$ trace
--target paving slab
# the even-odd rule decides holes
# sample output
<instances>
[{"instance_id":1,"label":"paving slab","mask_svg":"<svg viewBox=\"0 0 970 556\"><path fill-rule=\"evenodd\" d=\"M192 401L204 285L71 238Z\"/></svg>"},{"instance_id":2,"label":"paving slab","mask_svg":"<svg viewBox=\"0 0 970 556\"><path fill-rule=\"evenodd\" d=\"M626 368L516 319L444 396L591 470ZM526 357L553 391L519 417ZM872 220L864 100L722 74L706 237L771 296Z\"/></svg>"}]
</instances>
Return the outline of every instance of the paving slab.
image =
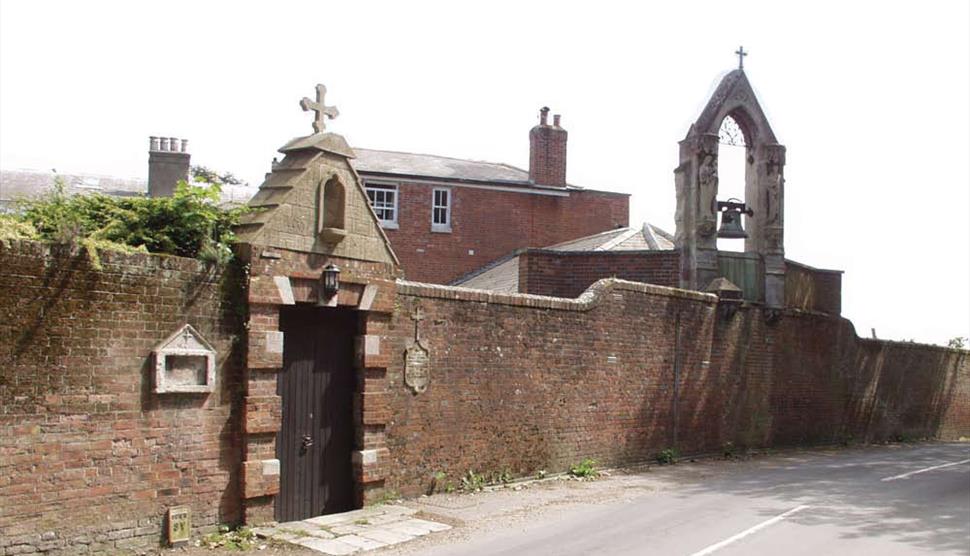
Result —
<instances>
[{"instance_id":1,"label":"paving slab","mask_svg":"<svg viewBox=\"0 0 970 556\"><path fill-rule=\"evenodd\" d=\"M391 513L393 514L378 515L366 518L367 525L379 525L403 521L410 519L410 515L401 513Z\"/></svg>"},{"instance_id":2,"label":"paving slab","mask_svg":"<svg viewBox=\"0 0 970 556\"><path fill-rule=\"evenodd\" d=\"M413 517L418 509L397 505L383 505L347 512L310 518L306 520L282 523L274 527L260 527L257 532L260 536L304 546L322 554L337 556L376 549L406 542L433 532L451 529L449 525Z\"/></svg>"},{"instance_id":3,"label":"paving slab","mask_svg":"<svg viewBox=\"0 0 970 556\"><path fill-rule=\"evenodd\" d=\"M359 536L375 540L389 545L402 543L416 538L415 536L390 530L385 528L375 528L359 533Z\"/></svg>"},{"instance_id":4,"label":"paving slab","mask_svg":"<svg viewBox=\"0 0 970 556\"><path fill-rule=\"evenodd\" d=\"M352 524L345 524L329 526L329 530L333 532L336 536L355 534L368 529L369 528L365 525Z\"/></svg>"},{"instance_id":5,"label":"paving slab","mask_svg":"<svg viewBox=\"0 0 970 556\"><path fill-rule=\"evenodd\" d=\"M356 535L347 535L337 538L338 541L358 548L362 550L371 550L387 546L387 543L382 542L372 539Z\"/></svg>"},{"instance_id":6,"label":"paving slab","mask_svg":"<svg viewBox=\"0 0 970 556\"><path fill-rule=\"evenodd\" d=\"M428 534L432 531L427 528L408 524L403 522L401 523L388 524L385 529L414 536L423 536Z\"/></svg>"},{"instance_id":7,"label":"paving slab","mask_svg":"<svg viewBox=\"0 0 970 556\"><path fill-rule=\"evenodd\" d=\"M294 543L316 551L325 554L336 556L341 556L358 552L359 548L336 540L332 540L313 538L303 538Z\"/></svg>"}]
</instances>

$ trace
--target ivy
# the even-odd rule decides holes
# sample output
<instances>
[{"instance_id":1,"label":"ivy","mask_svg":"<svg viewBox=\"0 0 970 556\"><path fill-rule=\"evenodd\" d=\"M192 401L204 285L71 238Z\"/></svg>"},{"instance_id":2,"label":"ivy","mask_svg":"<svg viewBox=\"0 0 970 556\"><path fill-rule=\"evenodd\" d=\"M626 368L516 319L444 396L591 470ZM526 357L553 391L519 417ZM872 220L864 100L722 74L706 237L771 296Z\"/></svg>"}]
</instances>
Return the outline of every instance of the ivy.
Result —
<instances>
[{"instance_id":1,"label":"ivy","mask_svg":"<svg viewBox=\"0 0 970 556\"><path fill-rule=\"evenodd\" d=\"M247 207L223 208L219 206L220 188L218 184L199 186L179 181L173 196L157 198L139 197L113 197L100 194L68 196L62 179L56 178L52 192L37 199L23 201L17 214L4 217L4 228L25 233L16 235L59 243L67 243L82 246L98 267L96 251L103 248L127 251L143 251L203 259L211 262L226 263L232 258L231 245L235 239L232 228L246 211Z\"/></svg>"}]
</instances>

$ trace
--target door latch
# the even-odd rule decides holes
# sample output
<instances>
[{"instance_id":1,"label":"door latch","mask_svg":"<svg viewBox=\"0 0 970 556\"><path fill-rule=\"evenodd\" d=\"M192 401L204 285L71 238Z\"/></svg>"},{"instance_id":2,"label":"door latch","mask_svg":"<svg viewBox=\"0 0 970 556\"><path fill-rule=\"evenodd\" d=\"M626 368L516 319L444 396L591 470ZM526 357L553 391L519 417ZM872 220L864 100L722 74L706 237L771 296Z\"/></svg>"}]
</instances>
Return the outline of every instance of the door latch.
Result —
<instances>
[{"instance_id":1,"label":"door latch","mask_svg":"<svg viewBox=\"0 0 970 556\"><path fill-rule=\"evenodd\" d=\"M309 435L304 435L302 438L302 450L305 451L311 446L313 445L313 440L311 436Z\"/></svg>"}]
</instances>

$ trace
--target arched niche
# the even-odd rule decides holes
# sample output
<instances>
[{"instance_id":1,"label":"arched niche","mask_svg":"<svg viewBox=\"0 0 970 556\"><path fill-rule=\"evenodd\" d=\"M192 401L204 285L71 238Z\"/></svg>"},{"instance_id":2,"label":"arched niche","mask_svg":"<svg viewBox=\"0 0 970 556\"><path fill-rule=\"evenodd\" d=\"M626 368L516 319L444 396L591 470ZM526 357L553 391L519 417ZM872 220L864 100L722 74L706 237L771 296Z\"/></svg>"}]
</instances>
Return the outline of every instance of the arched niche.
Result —
<instances>
[{"instance_id":1,"label":"arched niche","mask_svg":"<svg viewBox=\"0 0 970 556\"><path fill-rule=\"evenodd\" d=\"M346 207L346 188L337 176L333 176L328 179L321 181L317 191L317 234L325 241L332 242L341 240L347 234L345 221Z\"/></svg>"},{"instance_id":2,"label":"arched niche","mask_svg":"<svg viewBox=\"0 0 970 556\"><path fill-rule=\"evenodd\" d=\"M753 176L753 155L754 135L751 121L743 109L736 109L722 118L718 130L717 176L718 180L715 206L717 201L726 201L735 199L745 203L749 203L748 183ZM744 239L730 239L718 237L716 240L717 250L743 252L746 248ZM748 215L742 217L742 225L746 229L751 225ZM716 205L712 210L717 211Z\"/></svg>"}]
</instances>

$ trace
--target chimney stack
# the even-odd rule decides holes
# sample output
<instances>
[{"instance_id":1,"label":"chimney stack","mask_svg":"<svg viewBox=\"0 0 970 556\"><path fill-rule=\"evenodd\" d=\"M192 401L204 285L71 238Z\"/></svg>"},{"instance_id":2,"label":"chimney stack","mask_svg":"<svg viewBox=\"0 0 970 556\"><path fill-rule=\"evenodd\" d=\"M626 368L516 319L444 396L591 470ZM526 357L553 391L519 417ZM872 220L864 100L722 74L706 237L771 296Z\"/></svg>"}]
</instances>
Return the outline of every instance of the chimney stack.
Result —
<instances>
[{"instance_id":1,"label":"chimney stack","mask_svg":"<svg viewBox=\"0 0 970 556\"><path fill-rule=\"evenodd\" d=\"M159 197L172 196L178 181L188 179L190 164L190 155L187 150L188 140L171 137L164 137L150 136L148 187L148 193L150 197Z\"/></svg>"},{"instance_id":2,"label":"chimney stack","mask_svg":"<svg viewBox=\"0 0 970 556\"><path fill-rule=\"evenodd\" d=\"M554 115L552 127L548 123L549 107L543 107L540 111L540 124L530 129L530 160L529 173L530 181L538 185L566 187L566 161L567 133L560 125L560 114Z\"/></svg>"}]
</instances>

